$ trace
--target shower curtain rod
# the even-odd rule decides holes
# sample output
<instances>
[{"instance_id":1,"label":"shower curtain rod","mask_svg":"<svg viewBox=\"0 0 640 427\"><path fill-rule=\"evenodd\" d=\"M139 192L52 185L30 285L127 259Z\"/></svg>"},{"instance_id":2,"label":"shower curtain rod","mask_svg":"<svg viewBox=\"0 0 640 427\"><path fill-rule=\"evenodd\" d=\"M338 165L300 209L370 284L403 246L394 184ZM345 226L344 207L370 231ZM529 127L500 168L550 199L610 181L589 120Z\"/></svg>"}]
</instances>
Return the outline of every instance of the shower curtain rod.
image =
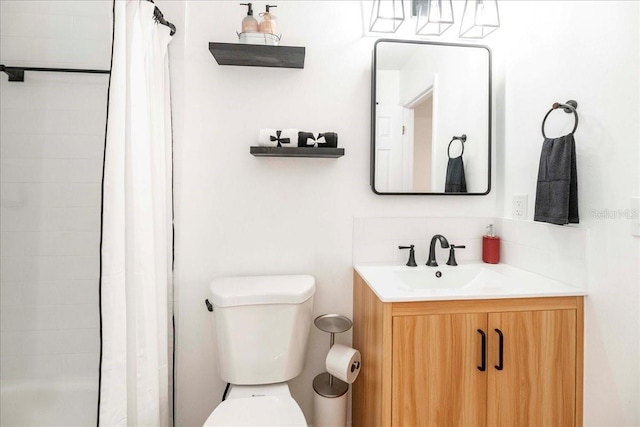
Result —
<instances>
[{"instance_id":1,"label":"shower curtain rod","mask_svg":"<svg viewBox=\"0 0 640 427\"><path fill-rule=\"evenodd\" d=\"M5 72L8 76L8 81L13 82L24 82L24 72L27 71L52 72L87 73L96 74L110 74L110 70L84 69L49 68L37 67L9 66L6 66L0 63L0 72Z\"/></svg>"},{"instance_id":2,"label":"shower curtain rod","mask_svg":"<svg viewBox=\"0 0 640 427\"><path fill-rule=\"evenodd\" d=\"M110 70L86 69L51 68L35 67L9 66L5 66L4 64L0 64L0 72L5 72L8 76L8 81L13 82L24 82L24 71L52 72L84 73L96 74L110 74ZM154 15L153 19L160 24L169 27L171 31L169 35L173 36L176 32L176 26L170 22L165 20L163 15L159 8L155 4L153 0L145 0L154 4Z\"/></svg>"}]
</instances>

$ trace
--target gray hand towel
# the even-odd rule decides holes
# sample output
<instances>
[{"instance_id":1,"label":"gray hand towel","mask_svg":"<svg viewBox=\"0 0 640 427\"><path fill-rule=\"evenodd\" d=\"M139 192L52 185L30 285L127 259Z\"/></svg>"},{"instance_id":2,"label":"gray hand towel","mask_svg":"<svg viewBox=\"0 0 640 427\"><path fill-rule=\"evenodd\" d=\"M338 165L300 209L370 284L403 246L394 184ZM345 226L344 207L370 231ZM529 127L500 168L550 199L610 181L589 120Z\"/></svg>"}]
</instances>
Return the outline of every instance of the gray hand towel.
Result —
<instances>
[{"instance_id":1,"label":"gray hand towel","mask_svg":"<svg viewBox=\"0 0 640 427\"><path fill-rule=\"evenodd\" d=\"M561 225L572 223L579 223L578 207L577 176L575 142L572 133L558 138L545 138L542 148L539 166L536 195L534 221L545 222Z\"/></svg>"},{"instance_id":2,"label":"gray hand towel","mask_svg":"<svg viewBox=\"0 0 640 427\"><path fill-rule=\"evenodd\" d=\"M445 191L446 193L455 192L459 192L466 193L467 191L464 167L462 156L454 158L449 158L446 172Z\"/></svg>"}]
</instances>

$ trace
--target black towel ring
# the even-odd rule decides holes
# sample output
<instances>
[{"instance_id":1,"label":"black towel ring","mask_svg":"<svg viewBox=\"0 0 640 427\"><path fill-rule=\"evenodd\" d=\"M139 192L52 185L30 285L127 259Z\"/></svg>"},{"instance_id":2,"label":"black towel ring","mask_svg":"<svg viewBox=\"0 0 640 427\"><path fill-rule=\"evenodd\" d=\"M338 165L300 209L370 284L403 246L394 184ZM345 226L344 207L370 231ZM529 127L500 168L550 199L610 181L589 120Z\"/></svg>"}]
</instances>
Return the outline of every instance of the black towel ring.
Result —
<instances>
[{"instance_id":1,"label":"black towel ring","mask_svg":"<svg viewBox=\"0 0 640 427\"><path fill-rule=\"evenodd\" d=\"M576 109L577 109L577 101L573 100L570 100L565 103L567 104L554 103L551 109L545 114L542 124L542 134L545 139L547 138L544 129L545 123L547 118L552 111L559 108L563 109L565 113L574 113L575 122L573 130L572 129L571 134L575 133L578 126L578 117Z\"/></svg>"},{"instance_id":2,"label":"black towel ring","mask_svg":"<svg viewBox=\"0 0 640 427\"><path fill-rule=\"evenodd\" d=\"M454 140L460 140L462 145L462 151L459 157L461 157L464 153L465 141L466 143L467 138L466 134L462 134L461 136L454 136L451 140L448 146L448 158L451 159L450 150L451 145Z\"/></svg>"}]
</instances>

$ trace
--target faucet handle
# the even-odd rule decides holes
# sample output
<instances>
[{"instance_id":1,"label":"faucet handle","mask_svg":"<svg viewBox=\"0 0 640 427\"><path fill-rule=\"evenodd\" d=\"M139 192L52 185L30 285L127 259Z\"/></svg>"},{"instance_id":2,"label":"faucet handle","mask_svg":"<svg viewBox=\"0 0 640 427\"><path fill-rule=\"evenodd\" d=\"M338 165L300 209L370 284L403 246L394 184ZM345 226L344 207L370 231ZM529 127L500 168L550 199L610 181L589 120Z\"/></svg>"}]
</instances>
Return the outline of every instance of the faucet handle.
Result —
<instances>
[{"instance_id":1,"label":"faucet handle","mask_svg":"<svg viewBox=\"0 0 640 427\"><path fill-rule=\"evenodd\" d=\"M414 245L409 245L411 246L398 246L398 249L410 249L409 258L407 262L406 265L412 267L417 267L417 264L415 260L415 254Z\"/></svg>"},{"instance_id":2,"label":"faucet handle","mask_svg":"<svg viewBox=\"0 0 640 427\"><path fill-rule=\"evenodd\" d=\"M455 258L455 249L463 249L467 247L464 245L457 245L450 244L450 251L449 258L446 264L452 266L456 266L458 265Z\"/></svg>"}]
</instances>

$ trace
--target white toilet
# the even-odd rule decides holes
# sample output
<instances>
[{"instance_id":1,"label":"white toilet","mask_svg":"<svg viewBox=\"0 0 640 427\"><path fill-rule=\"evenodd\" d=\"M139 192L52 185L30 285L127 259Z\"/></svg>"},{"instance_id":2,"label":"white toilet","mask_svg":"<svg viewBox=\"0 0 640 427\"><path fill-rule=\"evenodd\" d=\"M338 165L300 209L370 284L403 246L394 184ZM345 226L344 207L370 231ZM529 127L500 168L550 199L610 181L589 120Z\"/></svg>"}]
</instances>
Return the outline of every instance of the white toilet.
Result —
<instances>
[{"instance_id":1,"label":"white toilet","mask_svg":"<svg viewBox=\"0 0 640 427\"><path fill-rule=\"evenodd\" d=\"M210 285L215 327L218 365L220 379L232 385L225 399L216 407L203 426L307 426L305 418L300 408L291 395L286 382L300 374L303 368L312 316L315 279L308 275L290 275L286 276L255 276L222 278L214 280Z\"/></svg>"}]
</instances>

